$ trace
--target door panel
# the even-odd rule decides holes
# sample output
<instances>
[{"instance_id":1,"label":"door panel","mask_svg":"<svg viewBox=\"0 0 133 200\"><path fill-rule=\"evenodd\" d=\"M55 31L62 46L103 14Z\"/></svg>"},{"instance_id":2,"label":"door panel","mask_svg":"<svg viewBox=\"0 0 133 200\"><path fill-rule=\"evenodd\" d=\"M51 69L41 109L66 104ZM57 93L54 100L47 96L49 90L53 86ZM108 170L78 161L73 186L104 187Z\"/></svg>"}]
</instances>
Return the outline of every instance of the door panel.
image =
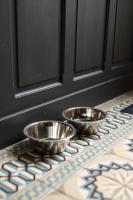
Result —
<instances>
[{"instance_id":1,"label":"door panel","mask_svg":"<svg viewBox=\"0 0 133 200\"><path fill-rule=\"evenodd\" d=\"M133 1L131 0L118 0L117 8L116 21L115 35L114 46L114 50L113 63L133 61Z\"/></svg>"},{"instance_id":2,"label":"door panel","mask_svg":"<svg viewBox=\"0 0 133 200\"><path fill-rule=\"evenodd\" d=\"M68 1L57 0L6 0L8 1L0 0L0 13L1 17L0 20L2 28L0 31L0 49L1 55L0 53L1 73L0 85L3 89L2 96L0 103L1 107L0 112L0 117L2 117L15 112L21 111L40 104L45 103L69 93L71 88L69 90L68 84L72 83L73 69L75 46L75 32L76 10L76 0L66 0Z\"/></svg>"},{"instance_id":3,"label":"door panel","mask_svg":"<svg viewBox=\"0 0 133 200\"><path fill-rule=\"evenodd\" d=\"M78 72L82 72L97 68L101 68L103 65L103 58L104 38L105 25L106 7L106 0L100 0L102 1L96 0L79 0L78 2L77 23L77 34L76 55L76 63L75 72L78 73Z\"/></svg>"},{"instance_id":4,"label":"door panel","mask_svg":"<svg viewBox=\"0 0 133 200\"><path fill-rule=\"evenodd\" d=\"M44 81L52 82L58 81L60 77L60 63L61 29L61 0L21 0L17 0L17 11L18 45L18 75L19 73L18 81L19 87L25 86Z\"/></svg>"}]
</instances>

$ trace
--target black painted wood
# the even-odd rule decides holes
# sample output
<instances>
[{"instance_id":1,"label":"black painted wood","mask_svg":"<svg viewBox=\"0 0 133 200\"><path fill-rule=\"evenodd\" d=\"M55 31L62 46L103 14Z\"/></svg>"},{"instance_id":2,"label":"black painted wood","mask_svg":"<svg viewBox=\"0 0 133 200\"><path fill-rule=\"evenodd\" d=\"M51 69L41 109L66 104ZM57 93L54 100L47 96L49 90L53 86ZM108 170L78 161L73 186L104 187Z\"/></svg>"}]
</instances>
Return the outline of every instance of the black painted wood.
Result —
<instances>
[{"instance_id":1,"label":"black painted wood","mask_svg":"<svg viewBox=\"0 0 133 200\"><path fill-rule=\"evenodd\" d=\"M115 36L114 45L114 50L113 63L116 63L129 62L133 61L133 21L132 23L133 17L133 1L129 0L118 0L116 18Z\"/></svg>"},{"instance_id":2,"label":"black painted wood","mask_svg":"<svg viewBox=\"0 0 133 200\"><path fill-rule=\"evenodd\" d=\"M133 76L128 75L130 76L124 76L119 78L113 79L109 81L101 83L92 87L89 87L83 90L76 92L72 94L55 100L48 103L41 104L28 110L23 110L23 112L16 113L14 116L7 116L6 118L0 119L0 148L3 148L20 140L25 138L22 131L24 126L32 122L51 119L52 120L63 120L62 115L62 111L67 108L75 106L94 106L114 97L119 94L120 94L129 90L133 84L133 81L131 85L128 80L133 80L133 78Z\"/></svg>"},{"instance_id":3,"label":"black painted wood","mask_svg":"<svg viewBox=\"0 0 133 200\"><path fill-rule=\"evenodd\" d=\"M79 72L84 73L86 73L86 70L95 70L103 67L103 61L104 41L105 26L106 12L106 0L99 1L97 0L87 0L81 1L83 0L78 0L77 17L77 21L76 50L76 60L75 73Z\"/></svg>"},{"instance_id":4,"label":"black painted wood","mask_svg":"<svg viewBox=\"0 0 133 200\"><path fill-rule=\"evenodd\" d=\"M132 62L115 63L115 68L112 60L114 52L114 40L116 44L115 30L120 31L119 23L115 25L116 15L122 4L117 4L117 0L93 0L87 0L83 1L79 0L36 0L30 1L12 0L0 0L0 23L2 28L0 28L0 89L1 93L0 104L0 148L4 147L23 138L21 131L24 126L29 123L41 119L61 119L61 111L67 107L77 105L95 105L133 87L133 66ZM78 65L79 68L75 69L75 61L80 59L84 62L83 65ZM131 9L131 3L127 1L126 9ZM80 45L82 48L77 55L77 52ZM132 19L128 16L127 17L131 24ZM29 63L30 67L26 67L25 63ZM88 54L88 56L83 61L83 57ZM86 9L83 13L84 4ZM83 29L81 22L84 22ZM80 41L84 43L79 45ZM92 45L91 41L96 44ZM76 74L73 69L77 70ZM132 52L128 51L128 54Z\"/></svg>"},{"instance_id":5,"label":"black painted wood","mask_svg":"<svg viewBox=\"0 0 133 200\"><path fill-rule=\"evenodd\" d=\"M108 18L106 18L106 44L105 48L104 65L104 72L105 70L108 74L112 68L112 62L114 47L114 40L115 24L116 18L117 4L117 0L108 0L107 3L107 8Z\"/></svg>"},{"instance_id":6,"label":"black painted wood","mask_svg":"<svg viewBox=\"0 0 133 200\"><path fill-rule=\"evenodd\" d=\"M58 81L60 77L60 68L61 34L61 0L53 0L55 1L43 0L17 0L17 16L18 38L18 61L19 83L19 87L25 86L36 83L49 80L54 81Z\"/></svg>"},{"instance_id":7,"label":"black painted wood","mask_svg":"<svg viewBox=\"0 0 133 200\"><path fill-rule=\"evenodd\" d=\"M1 1L0 2L0 41L0 112L4 111L8 104L9 104L9 100L12 101L13 97L12 92L11 92L13 87L12 76L12 58L11 51L10 30L10 19L9 21L10 16L10 12L9 5L10 1L9 0L5 1L3 0Z\"/></svg>"}]
</instances>

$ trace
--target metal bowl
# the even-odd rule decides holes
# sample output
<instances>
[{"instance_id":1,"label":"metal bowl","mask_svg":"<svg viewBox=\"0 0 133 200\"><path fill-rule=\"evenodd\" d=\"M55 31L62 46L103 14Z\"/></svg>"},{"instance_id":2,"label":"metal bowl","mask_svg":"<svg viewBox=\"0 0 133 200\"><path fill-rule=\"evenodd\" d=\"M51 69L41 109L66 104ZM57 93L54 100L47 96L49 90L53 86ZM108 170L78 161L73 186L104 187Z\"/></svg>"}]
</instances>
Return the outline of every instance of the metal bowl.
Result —
<instances>
[{"instance_id":1,"label":"metal bowl","mask_svg":"<svg viewBox=\"0 0 133 200\"><path fill-rule=\"evenodd\" d=\"M75 128L73 126L63 122L55 121L39 121L41 122L36 122L29 125L25 127L23 131L26 137L27 136L33 142L38 146L48 153L53 154L59 154L64 151L71 138L76 134Z\"/></svg>"},{"instance_id":2,"label":"metal bowl","mask_svg":"<svg viewBox=\"0 0 133 200\"><path fill-rule=\"evenodd\" d=\"M73 107L75 108L70 108L63 111L63 116L66 120L77 128L77 131L80 136L82 135L86 135L95 134L97 133L99 124L106 118L106 113L104 111L91 107Z\"/></svg>"}]
</instances>

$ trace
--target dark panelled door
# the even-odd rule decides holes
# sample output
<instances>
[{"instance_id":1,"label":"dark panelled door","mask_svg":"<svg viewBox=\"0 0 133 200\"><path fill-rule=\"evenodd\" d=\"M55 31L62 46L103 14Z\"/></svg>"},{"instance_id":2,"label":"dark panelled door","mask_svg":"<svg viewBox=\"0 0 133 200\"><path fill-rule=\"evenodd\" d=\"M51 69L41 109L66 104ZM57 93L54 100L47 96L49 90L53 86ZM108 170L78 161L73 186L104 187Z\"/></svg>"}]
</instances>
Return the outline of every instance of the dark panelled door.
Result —
<instances>
[{"instance_id":1,"label":"dark panelled door","mask_svg":"<svg viewBox=\"0 0 133 200\"><path fill-rule=\"evenodd\" d=\"M1 79L1 84L5 85L5 89L3 93L3 97L5 101L1 102L1 106L0 115L1 116L21 110L25 109L40 103L45 102L53 98L59 93L60 87L64 87L63 74L64 66L62 50L64 50L64 43L63 39L65 34L64 30L66 24L61 22L65 21L65 14L66 4L61 0L19 0L13 1L7 0L6 3L2 0L0 4L2 9L1 16L6 19L2 21L3 27L3 32L0 33L1 40L3 40L3 44L8 47L8 55L4 50L2 57L3 60L1 66L6 66L3 70L3 76L8 79ZM4 106L5 102L7 106Z\"/></svg>"},{"instance_id":2,"label":"dark panelled door","mask_svg":"<svg viewBox=\"0 0 133 200\"><path fill-rule=\"evenodd\" d=\"M1 16L0 21L3 27L0 33L0 47L1 81L0 79L1 89L4 85L3 94L4 101L0 100L0 117L1 117L41 104L62 96L70 92L68 87L66 90L67 85L72 81L74 57L75 41L76 8L76 0L70 0L65 1L59 0L6 0L8 1L0 0L0 10Z\"/></svg>"}]
</instances>

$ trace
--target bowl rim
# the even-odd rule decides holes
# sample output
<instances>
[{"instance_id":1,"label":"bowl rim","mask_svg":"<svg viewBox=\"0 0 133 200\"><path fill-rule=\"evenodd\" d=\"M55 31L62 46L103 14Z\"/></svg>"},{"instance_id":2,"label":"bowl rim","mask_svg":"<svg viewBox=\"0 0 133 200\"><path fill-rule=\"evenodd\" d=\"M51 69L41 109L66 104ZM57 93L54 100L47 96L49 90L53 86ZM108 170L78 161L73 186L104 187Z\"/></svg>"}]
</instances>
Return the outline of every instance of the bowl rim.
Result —
<instances>
[{"instance_id":1,"label":"bowl rim","mask_svg":"<svg viewBox=\"0 0 133 200\"><path fill-rule=\"evenodd\" d=\"M76 135L76 130L74 126L66 122L53 120L43 120L41 121L37 121L29 124L23 128L23 134L30 139L31 139L38 142L45 142L43 143L48 142L64 142L62 141L66 142L64 141L69 140ZM40 123L49 123L49 122L62 124L71 128L72 129L72 133L68 136L64 138L60 139L44 138L38 139L34 137L30 136L29 135L27 129L31 127Z\"/></svg>"},{"instance_id":2,"label":"bowl rim","mask_svg":"<svg viewBox=\"0 0 133 200\"><path fill-rule=\"evenodd\" d=\"M73 107L66 109L62 112L62 116L67 120L71 122L77 123L78 124L82 124L80 123L85 124L91 124L100 122L105 121L105 120L107 117L107 113L101 109L99 109L94 107L80 106L76 106L78 107ZM83 109L81 108L86 109L90 109L95 110L104 114L104 118L102 119L97 120L93 121L79 121L81 120L78 121L68 118L66 115L67 112L72 110L73 109Z\"/></svg>"}]
</instances>

